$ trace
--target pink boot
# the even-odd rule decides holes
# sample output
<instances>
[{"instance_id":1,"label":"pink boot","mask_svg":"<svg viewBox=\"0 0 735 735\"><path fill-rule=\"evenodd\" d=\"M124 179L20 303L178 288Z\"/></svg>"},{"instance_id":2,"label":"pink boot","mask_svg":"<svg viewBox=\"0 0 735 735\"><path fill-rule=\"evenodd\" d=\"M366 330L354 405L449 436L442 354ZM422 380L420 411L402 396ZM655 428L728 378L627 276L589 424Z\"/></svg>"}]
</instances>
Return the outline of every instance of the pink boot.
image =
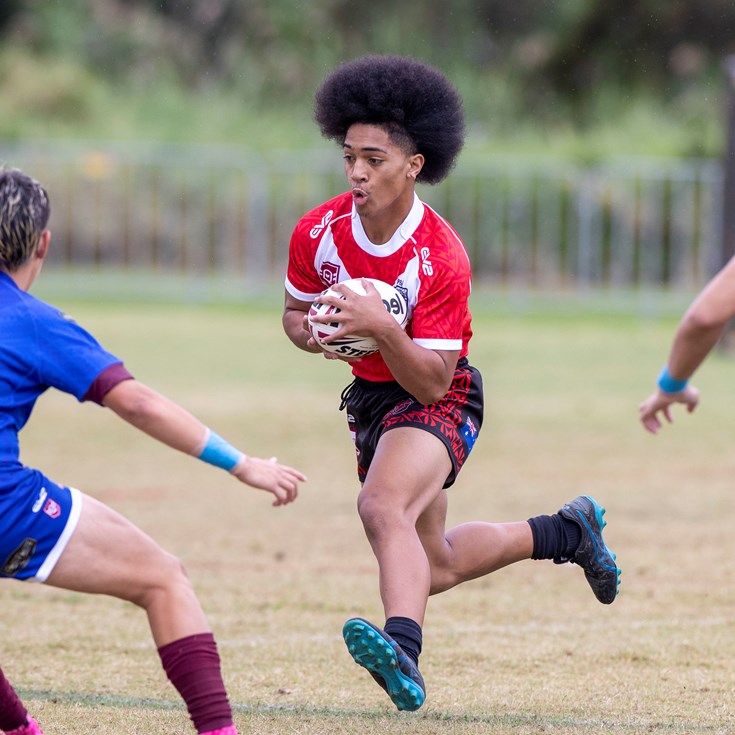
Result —
<instances>
[{"instance_id":1,"label":"pink boot","mask_svg":"<svg viewBox=\"0 0 735 735\"><path fill-rule=\"evenodd\" d=\"M6 733L6 735L44 735L38 723L30 716L27 716L27 723Z\"/></svg>"},{"instance_id":2,"label":"pink boot","mask_svg":"<svg viewBox=\"0 0 735 735\"><path fill-rule=\"evenodd\" d=\"M201 735L238 735L237 730L234 724L227 727L218 729L213 731L210 731L206 733L202 733Z\"/></svg>"}]
</instances>

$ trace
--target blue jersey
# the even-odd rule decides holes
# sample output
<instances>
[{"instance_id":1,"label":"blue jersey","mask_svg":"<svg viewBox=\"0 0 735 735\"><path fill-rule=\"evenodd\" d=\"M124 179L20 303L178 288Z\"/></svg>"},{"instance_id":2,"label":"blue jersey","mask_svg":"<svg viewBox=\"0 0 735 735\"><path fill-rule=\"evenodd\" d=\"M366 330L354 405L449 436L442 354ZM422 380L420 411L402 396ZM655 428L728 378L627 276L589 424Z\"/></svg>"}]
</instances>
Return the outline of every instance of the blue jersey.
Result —
<instances>
[{"instance_id":1,"label":"blue jersey","mask_svg":"<svg viewBox=\"0 0 735 735\"><path fill-rule=\"evenodd\" d=\"M44 481L41 473L23 466L20 461L18 434L26 423L39 396L51 387L72 395L81 401L101 372L112 365L121 363L120 359L103 349L94 337L58 310L20 289L6 273L0 271L0 497L23 485L27 492L30 484L40 490Z\"/></svg>"}]
</instances>

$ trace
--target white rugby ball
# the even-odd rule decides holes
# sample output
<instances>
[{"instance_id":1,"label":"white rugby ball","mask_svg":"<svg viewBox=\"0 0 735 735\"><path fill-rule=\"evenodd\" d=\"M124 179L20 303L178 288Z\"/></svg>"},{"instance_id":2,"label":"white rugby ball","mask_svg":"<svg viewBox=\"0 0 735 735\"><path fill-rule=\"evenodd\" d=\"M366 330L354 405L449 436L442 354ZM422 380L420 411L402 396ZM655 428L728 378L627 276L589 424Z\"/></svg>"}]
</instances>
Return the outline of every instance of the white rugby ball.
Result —
<instances>
[{"instance_id":1,"label":"white rugby ball","mask_svg":"<svg viewBox=\"0 0 735 735\"><path fill-rule=\"evenodd\" d=\"M321 323L313 322L311 317L335 314L341 310L337 307L315 301L311 306L308 313L308 322L310 331L314 339L322 349L347 357L362 357L378 351L378 344L373 338L348 335L329 343L324 342L325 338L333 334L341 325L337 322ZM377 279L368 278L378 291L387 311L393 316L401 328L405 329L408 317L406 300L400 292L393 286ZM366 295L360 278L343 281L342 283L358 294ZM328 287L321 295L329 294L343 298L345 297L337 292Z\"/></svg>"}]
</instances>

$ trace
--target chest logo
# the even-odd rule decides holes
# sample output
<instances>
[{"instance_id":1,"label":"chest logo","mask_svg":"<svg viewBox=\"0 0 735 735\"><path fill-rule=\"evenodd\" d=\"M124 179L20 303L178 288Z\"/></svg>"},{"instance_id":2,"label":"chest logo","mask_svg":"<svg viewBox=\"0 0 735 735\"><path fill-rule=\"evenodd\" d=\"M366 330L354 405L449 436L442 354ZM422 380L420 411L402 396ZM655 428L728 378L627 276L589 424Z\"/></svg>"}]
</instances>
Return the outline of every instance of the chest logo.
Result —
<instances>
[{"instance_id":1,"label":"chest logo","mask_svg":"<svg viewBox=\"0 0 735 735\"><path fill-rule=\"evenodd\" d=\"M340 265L326 261L322 263L320 270L320 277L323 283L327 284L329 287L339 282Z\"/></svg>"}]
</instances>

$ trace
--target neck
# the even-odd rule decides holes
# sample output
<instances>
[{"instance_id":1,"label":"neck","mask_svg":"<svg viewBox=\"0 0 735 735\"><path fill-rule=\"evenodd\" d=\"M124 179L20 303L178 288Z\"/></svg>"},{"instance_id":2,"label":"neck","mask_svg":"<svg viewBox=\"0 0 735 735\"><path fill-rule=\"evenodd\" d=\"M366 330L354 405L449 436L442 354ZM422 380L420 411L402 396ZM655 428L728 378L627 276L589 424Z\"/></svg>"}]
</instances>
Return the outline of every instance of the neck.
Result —
<instances>
[{"instance_id":1,"label":"neck","mask_svg":"<svg viewBox=\"0 0 735 735\"><path fill-rule=\"evenodd\" d=\"M12 272L4 271L16 284L18 288L24 291L29 291L38 273L38 271L33 264L29 262L22 266L17 270Z\"/></svg>"},{"instance_id":2,"label":"neck","mask_svg":"<svg viewBox=\"0 0 735 735\"><path fill-rule=\"evenodd\" d=\"M376 245L381 245L389 242L395 233L404 221L412 209L414 198L412 193L410 198L397 204L392 208L374 215L363 215L358 212L364 231L370 242Z\"/></svg>"}]
</instances>

